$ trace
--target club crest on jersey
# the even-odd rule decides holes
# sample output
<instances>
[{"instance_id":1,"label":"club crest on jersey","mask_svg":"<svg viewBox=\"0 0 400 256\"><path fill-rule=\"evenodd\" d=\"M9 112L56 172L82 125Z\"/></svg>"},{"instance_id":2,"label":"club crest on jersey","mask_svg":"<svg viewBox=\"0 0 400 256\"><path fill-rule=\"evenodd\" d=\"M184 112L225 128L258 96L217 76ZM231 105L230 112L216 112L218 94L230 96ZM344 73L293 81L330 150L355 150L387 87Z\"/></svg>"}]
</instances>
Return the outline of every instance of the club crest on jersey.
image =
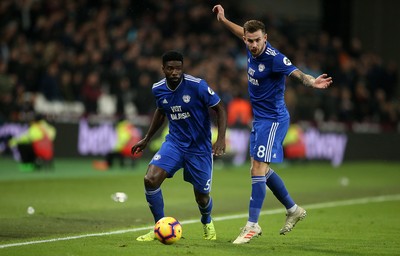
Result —
<instances>
[{"instance_id":1,"label":"club crest on jersey","mask_svg":"<svg viewBox=\"0 0 400 256\"><path fill-rule=\"evenodd\" d=\"M161 155L160 154L156 154L153 158L154 160L158 160L161 159Z\"/></svg>"},{"instance_id":2,"label":"club crest on jersey","mask_svg":"<svg viewBox=\"0 0 400 256\"><path fill-rule=\"evenodd\" d=\"M265 65L263 64L259 64L258 69L259 72L261 72L265 70Z\"/></svg>"},{"instance_id":3,"label":"club crest on jersey","mask_svg":"<svg viewBox=\"0 0 400 256\"><path fill-rule=\"evenodd\" d=\"M283 63L288 66L292 65L291 61L286 57L283 58Z\"/></svg>"},{"instance_id":4,"label":"club crest on jersey","mask_svg":"<svg viewBox=\"0 0 400 256\"><path fill-rule=\"evenodd\" d=\"M214 95L216 93L209 87L208 86L208 91L210 95Z\"/></svg>"},{"instance_id":5,"label":"club crest on jersey","mask_svg":"<svg viewBox=\"0 0 400 256\"><path fill-rule=\"evenodd\" d=\"M184 95L182 98L185 103L189 103L191 98L189 95Z\"/></svg>"}]
</instances>

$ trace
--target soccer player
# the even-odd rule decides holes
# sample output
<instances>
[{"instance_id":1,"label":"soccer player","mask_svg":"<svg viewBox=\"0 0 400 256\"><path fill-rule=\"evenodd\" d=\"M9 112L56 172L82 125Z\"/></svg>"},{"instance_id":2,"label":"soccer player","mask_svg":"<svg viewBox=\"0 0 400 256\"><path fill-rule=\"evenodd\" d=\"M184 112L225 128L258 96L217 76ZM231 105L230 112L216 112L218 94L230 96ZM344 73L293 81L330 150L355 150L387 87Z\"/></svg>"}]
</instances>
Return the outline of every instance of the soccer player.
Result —
<instances>
[{"instance_id":1,"label":"soccer player","mask_svg":"<svg viewBox=\"0 0 400 256\"><path fill-rule=\"evenodd\" d=\"M210 88L205 80L183 73L183 55L176 51L170 51L163 54L162 59L162 69L166 77L153 85L152 92L155 97L157 107L148 131L144 138L132 147L132 154L141 153L152 137L162 125L167 116L169 123L169 133L158 152L154 156L150 162L144 179L145 195L155 222L164 217L164 204L161 185L166 178L171 178L179 169L183 168L184 180L192 184L196 201L200 212L204 231L203 238L207 240L216 240L216 233L211 216L213 205L211 195L213 154L220 157L225 151L225 138L227 117L225 109L218 95ZM218 129L217 141L212 146L211 137L211 122L209 112L209 107L216 112ZM154 231L150 232L137 238L138 241L151 241L155 239Z\"/></svg>"},{"instance_id":2,"label":"soccer player","mask_svg":"<svg viewBox=\"0 0 400 256\"><path fill-rule=\"evenodd\" d=\"M212 10L219 21L235 35L243 40L247 48L248 62L247 74L248 78L248 90L253 110L253 125L250 137L251 174L252 185L250 201L248 222L239 235L232 243L237 244L247 243L253 238L261 235L262 230L258 223L259 216L266 193L266 184L287 210L286 222L279 233L283 235L292 230L296 223L306 217L306 211L295 203L289 194L281 178L270 168L270 163L282 162L283 158L282 143L290 123L290 117L284 101L285 81L286 76L296 79L308 87L324 89L332 84L333 80L324 73L316 78L301 71L291 63L287 57L271 46L267 39L265 26L262 22L255 20L249 20L242 27L232 22L225 17L224 8L220 5L215 5Z\"/></svg>"}]
</instances>

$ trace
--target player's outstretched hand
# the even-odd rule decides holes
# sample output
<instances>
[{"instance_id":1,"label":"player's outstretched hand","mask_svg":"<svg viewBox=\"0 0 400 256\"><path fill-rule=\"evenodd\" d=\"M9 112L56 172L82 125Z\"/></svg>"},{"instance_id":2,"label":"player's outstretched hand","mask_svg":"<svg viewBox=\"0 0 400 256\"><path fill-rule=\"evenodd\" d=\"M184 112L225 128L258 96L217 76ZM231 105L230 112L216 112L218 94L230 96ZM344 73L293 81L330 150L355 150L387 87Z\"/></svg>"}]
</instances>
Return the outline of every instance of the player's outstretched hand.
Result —
<instances>
[{"instance_id":1,"label":"player's outstretched hand","mask_svg":"<svg viewBox=\"0 0 400 256\"><path fill-rule=\"evenodd\" d=\"M332 77L328 77L328 75L327 74L323 74L319 76L315 79L315 81L313 87L316 88L324 89L329 87L333 82L333 81Z\"/></svg>"},{"instance_id":2,"label":"player's outstretched hand","mask_svg":"<svg viewBox=\"0 0 400 256\"><path fill-rule=\"evenodd\" d=\"M224 12L224 8L220 5L215 5L212 9L212 10L216 15L218 21L221 21L219 20L225 17Z\"/></svg>"},{"instance_id":3,"label":"player's outstretched hand","mask_svg":"<svg viewBox=\"0 0 400 256\"><path fill-rule=\"evenodd\" d=\"M131 154L134 155L139 153L143 151L147 145L147 140L143 139L141 140L133 146L131 150Z\"/></svg>"}]
</instances>

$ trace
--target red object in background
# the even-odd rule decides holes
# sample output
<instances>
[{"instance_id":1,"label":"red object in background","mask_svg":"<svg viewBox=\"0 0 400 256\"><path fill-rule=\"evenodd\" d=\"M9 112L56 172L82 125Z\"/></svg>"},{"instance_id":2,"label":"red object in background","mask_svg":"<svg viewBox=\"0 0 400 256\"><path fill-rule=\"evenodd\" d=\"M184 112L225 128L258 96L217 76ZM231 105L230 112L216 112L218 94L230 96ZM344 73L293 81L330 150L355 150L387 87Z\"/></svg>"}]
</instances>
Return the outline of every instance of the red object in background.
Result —
<instances>
[{"instance_id":1,"label":"red object in background","mask_svg":"<svg viewBox=\"0 0 400 256\"><path fill-rule=\"evenodd\" d=\"M301 139L299 142L285 146L284 149L285 158L292 159L300 159L305 158L306 154L306 151L305 144Z\"/></svg>"}]
</instances>

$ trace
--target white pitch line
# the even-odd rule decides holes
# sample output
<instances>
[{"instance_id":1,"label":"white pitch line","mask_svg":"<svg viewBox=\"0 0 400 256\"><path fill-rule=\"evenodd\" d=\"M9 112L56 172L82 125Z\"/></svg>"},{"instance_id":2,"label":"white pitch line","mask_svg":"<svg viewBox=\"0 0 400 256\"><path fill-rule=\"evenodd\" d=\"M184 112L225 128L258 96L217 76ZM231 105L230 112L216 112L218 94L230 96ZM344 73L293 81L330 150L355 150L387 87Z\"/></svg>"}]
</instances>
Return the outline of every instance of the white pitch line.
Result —
<instances>
[{"instance_id":1,"label":"white pitch line","mask_svg":"<svg viewBox=\"0 0 400 256\"><path fill-rule=\"evenodd\" d=\"M134 232L152 229L154 227L152 226L145 227L129 229L98 233L80 235L63 237L44 240L40 240L0 245L0 249L4 248L13 247L18 247L28 245L61 241L65 241L90 237L105 236L111 235L122 234L130 232ZM364 198L330 202L304 205L304 208L309 209L316 209L327 208L352 205L372 203L376 203L390 201L400 201L400 194L396 195L390 195ZM216 217L212 218L216 221L222 221L234 219L244 218L249 217L247 213L243 214L231 215L226 216ZM261 211L261 215L271 215L285 212L285 209L276 209L272 210ZM197 223L198 219L194 220L189 220L179 221L183 224L188 224Z\"/></svg>"}]
</instances>

